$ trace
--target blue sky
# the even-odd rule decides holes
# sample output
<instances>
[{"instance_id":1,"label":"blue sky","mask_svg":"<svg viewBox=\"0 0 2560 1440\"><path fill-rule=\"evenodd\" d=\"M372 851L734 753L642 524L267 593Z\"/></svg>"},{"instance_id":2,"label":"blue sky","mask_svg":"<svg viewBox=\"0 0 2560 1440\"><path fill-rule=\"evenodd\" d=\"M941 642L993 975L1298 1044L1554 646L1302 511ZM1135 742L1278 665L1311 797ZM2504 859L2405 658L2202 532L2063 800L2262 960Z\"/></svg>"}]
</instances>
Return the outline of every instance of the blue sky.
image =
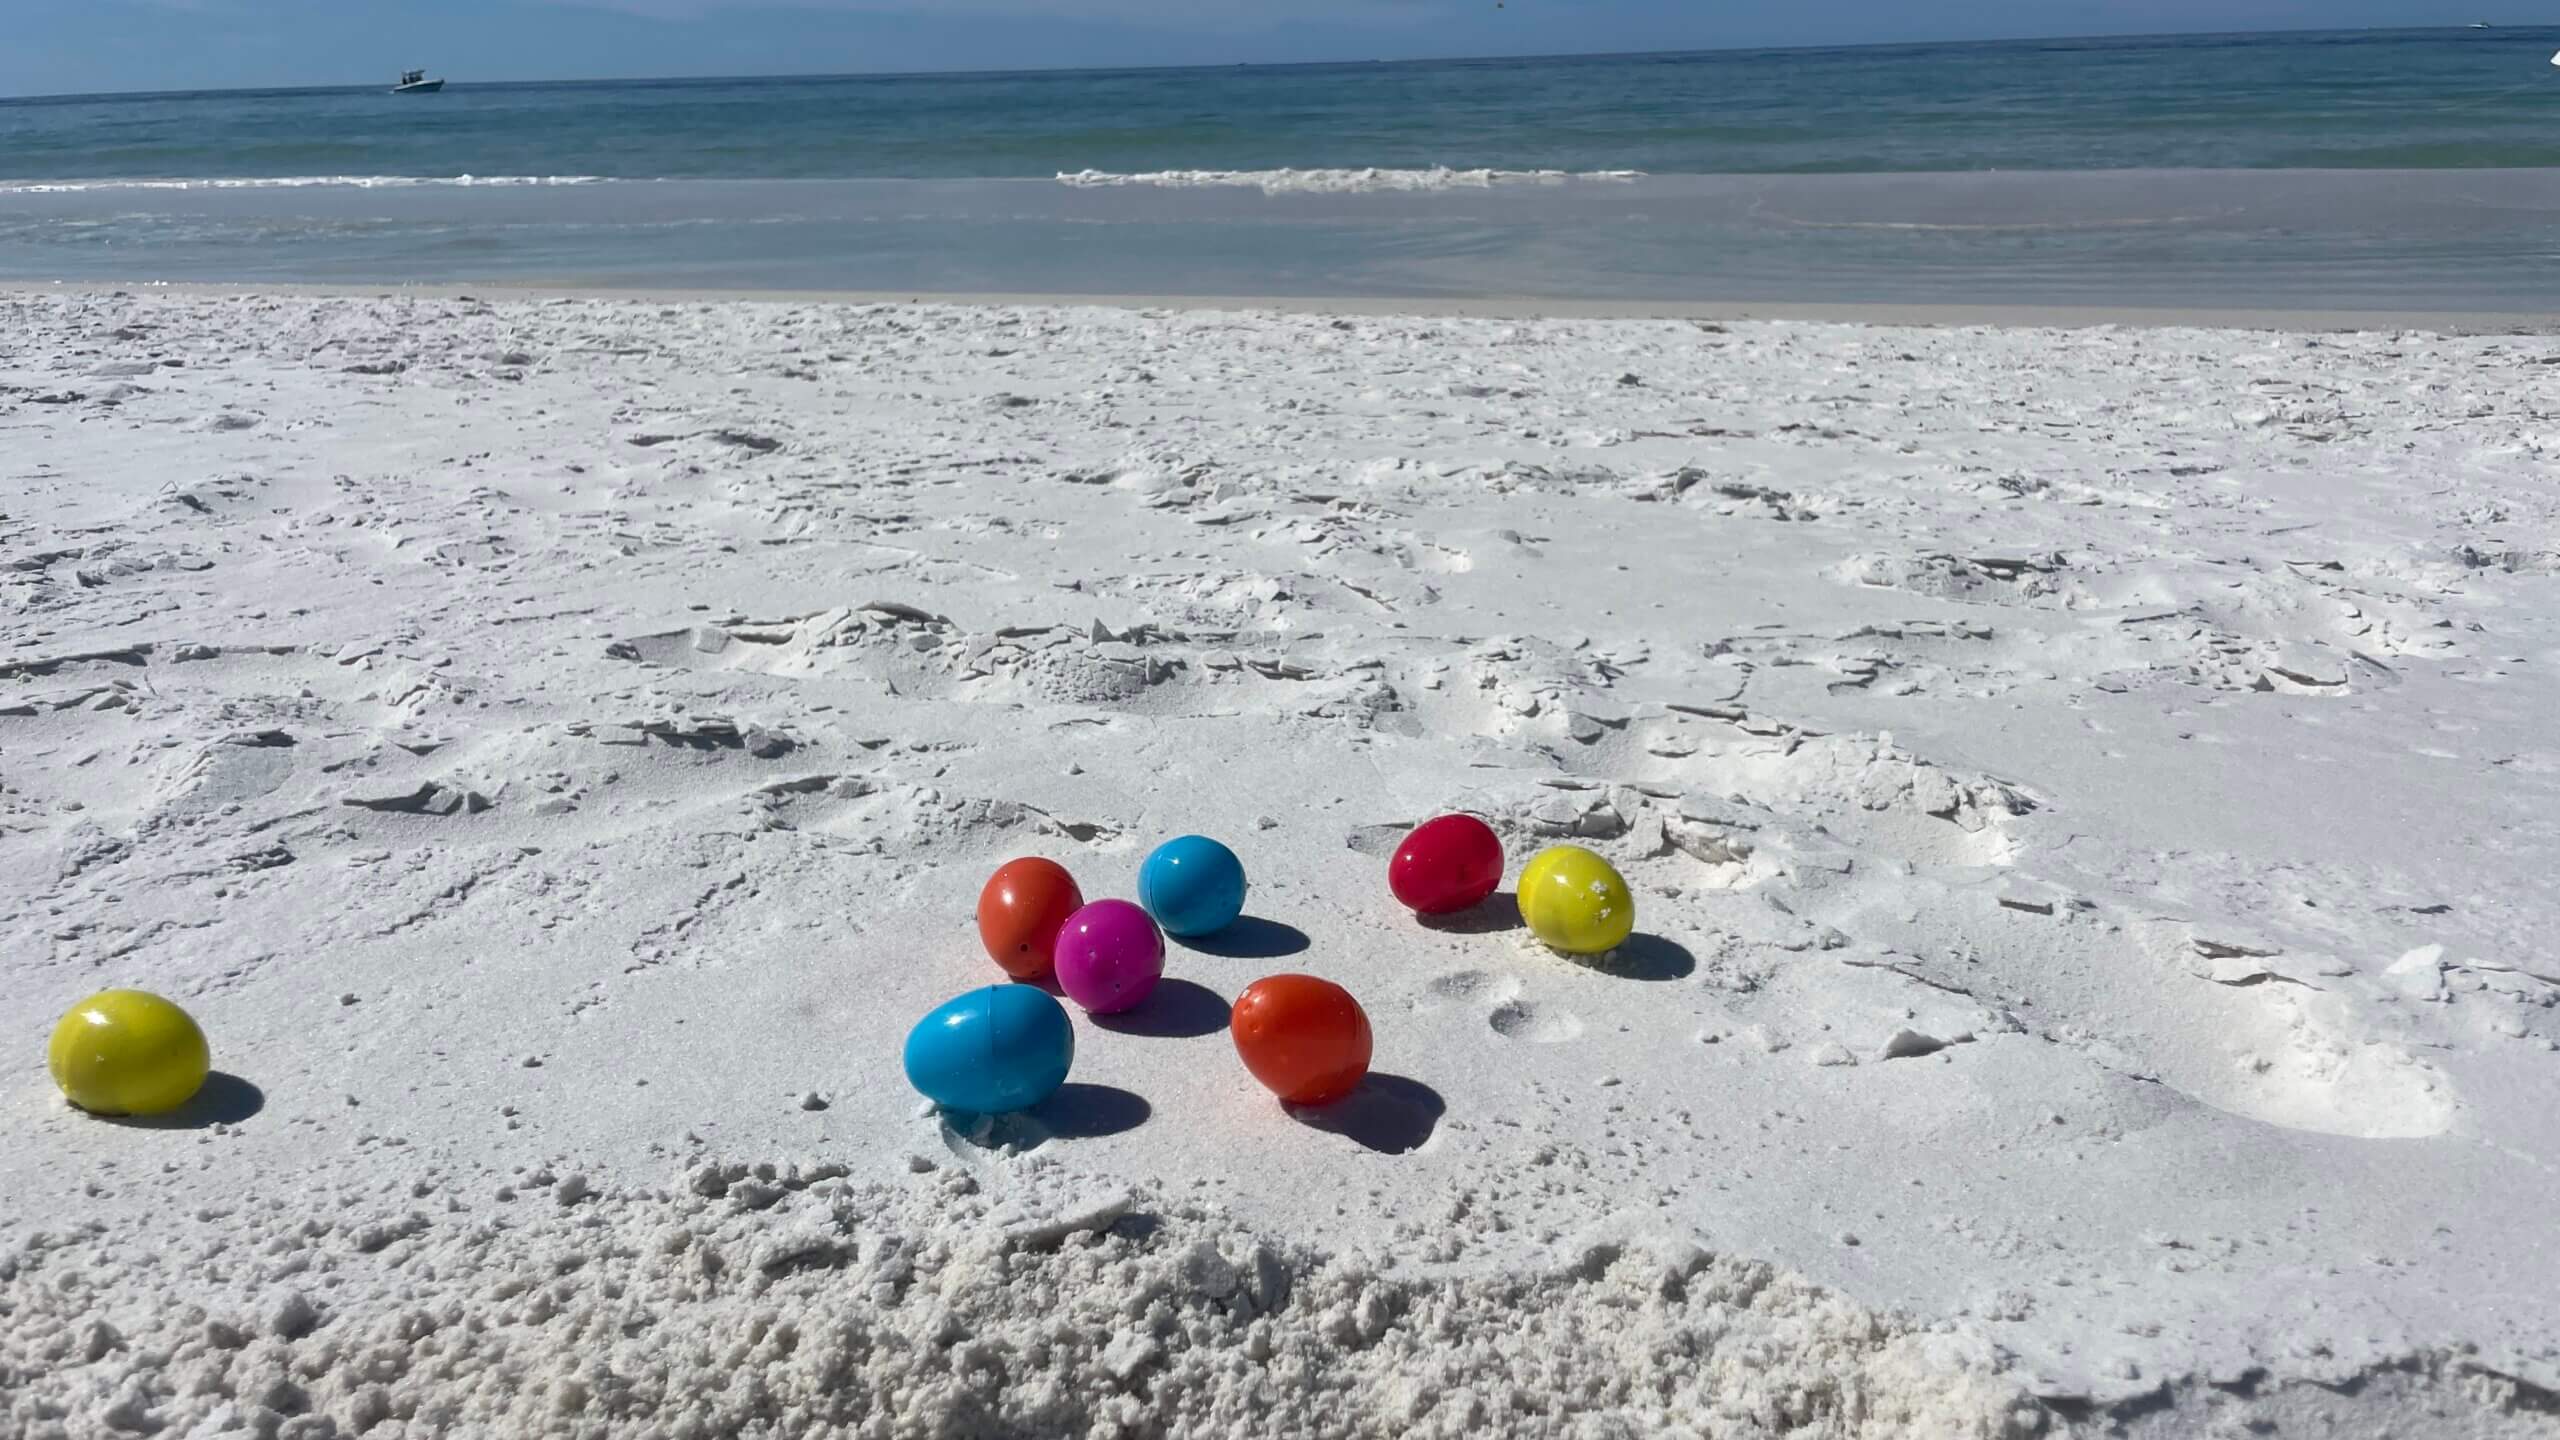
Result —
<instances>
[{"instance_id":1,"label":"blue sky","mask_svg":"<svg viewBox=\"0 0 2560 1440\"><path fill-rule=\"evenodd\" d=\"M2543 21L2546 7L2517 0L1499 0L1111 0L0 0L12 34L0 51L0 95L372 82L408 64L467 80L1254 62L1856 43L2019 36Z\"/></svg>"}]
</instances>

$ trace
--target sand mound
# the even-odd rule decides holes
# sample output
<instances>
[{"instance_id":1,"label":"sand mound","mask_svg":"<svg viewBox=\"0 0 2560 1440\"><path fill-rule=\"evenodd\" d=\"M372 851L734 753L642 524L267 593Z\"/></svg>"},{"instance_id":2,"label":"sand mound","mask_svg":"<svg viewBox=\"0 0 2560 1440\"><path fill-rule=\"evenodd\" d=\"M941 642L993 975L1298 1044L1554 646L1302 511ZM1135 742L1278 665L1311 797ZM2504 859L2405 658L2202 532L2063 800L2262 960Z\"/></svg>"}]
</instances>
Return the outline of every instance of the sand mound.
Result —
<instances>
[{"instance_id":1,"label":"sand mound","mask_svg":"<svg viewBox=\"0 0 2560 1440\"><path fill-rule=\"evenodd\" d=\"M1550 1274L1424 1276L1375 1254L1318 1255L1146 1192L1091 1186L1032 1159L992 1187L959 1168L898 1188L847 1182L841 1166L699 1165L670 1190L604 1194L581 1175L537 1171L494 1199L424 1184L397 1198L352 1194L326 1209L68 1227L19 1236L0 1259L0 1420L29 1440L123 1432L288 1437L587 1434L696 1440L812 1434L923 1437L1281 1433L1312 1436L1469 1435L1490 1429L1597 1435L1991 1436L2038 1433L2043 1409L2000 1378L1980 1343L1889 1321L1789 1275L1679 1243L1590 1238Z\"/></svg>"}]
</instances>

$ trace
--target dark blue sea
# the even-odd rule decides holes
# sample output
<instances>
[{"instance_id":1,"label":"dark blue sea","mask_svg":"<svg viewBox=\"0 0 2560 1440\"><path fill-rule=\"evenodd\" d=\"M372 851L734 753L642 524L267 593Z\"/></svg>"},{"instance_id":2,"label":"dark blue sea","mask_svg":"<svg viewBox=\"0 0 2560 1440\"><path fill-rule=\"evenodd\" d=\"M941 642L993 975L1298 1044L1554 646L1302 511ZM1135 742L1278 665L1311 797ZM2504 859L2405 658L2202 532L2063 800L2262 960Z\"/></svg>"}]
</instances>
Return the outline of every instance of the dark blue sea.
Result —
<instances>
[{"instance_id":1,"label":"dark blue sea","mask_svg":"<svg viewBox=\"0 0 2560 1440\"><path fill-rule=\"evenodd\" d=\"M2560 309L2560 27L2223 36L1218 69L484 85L459 72L431 97L360 88L0 100L0 279L467 281L935 291L1841 301L1977 301Z\"/></svg>"}]
</instances>

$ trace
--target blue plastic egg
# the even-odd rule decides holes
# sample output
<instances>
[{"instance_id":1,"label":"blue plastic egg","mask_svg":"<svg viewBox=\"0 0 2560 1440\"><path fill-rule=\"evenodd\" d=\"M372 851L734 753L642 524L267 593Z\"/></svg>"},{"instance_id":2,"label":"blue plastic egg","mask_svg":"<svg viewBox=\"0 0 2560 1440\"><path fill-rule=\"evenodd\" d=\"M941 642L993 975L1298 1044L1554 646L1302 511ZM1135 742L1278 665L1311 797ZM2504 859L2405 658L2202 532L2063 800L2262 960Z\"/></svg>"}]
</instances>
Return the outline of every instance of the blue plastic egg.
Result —
<instances>
[{"instance_id":1,"label":"blue plastic egg","mask_svg":"<svg viewBox=\"0 0 2560 1440\"><path fill-rule=\"evenodd\" d=\"M903 1050L906 1076L917 1090L946 1110L979 1114L1002 1113L1030 1107L1048 1098L1066 1080L1074 1055L1074 1032L1065 1008L1041 989L1019 984L991 986L971 991L932 1009L910 1032Z\"/></svg>"},{"instance_id":2,"label":"blue plastic egg","mask_svg":"<svg viewBox=\"0 0 2560 1440\"><path fill-rule=\"evenodd\" d=\"M1166 933L1184 937L1209 935L1236 921L1242 910L1248 884L1239 858L1225 844L1199 835L1186 835L1162 843L1145 858L1138 876L1139 902Z\"/></svg>"}]
</instances>

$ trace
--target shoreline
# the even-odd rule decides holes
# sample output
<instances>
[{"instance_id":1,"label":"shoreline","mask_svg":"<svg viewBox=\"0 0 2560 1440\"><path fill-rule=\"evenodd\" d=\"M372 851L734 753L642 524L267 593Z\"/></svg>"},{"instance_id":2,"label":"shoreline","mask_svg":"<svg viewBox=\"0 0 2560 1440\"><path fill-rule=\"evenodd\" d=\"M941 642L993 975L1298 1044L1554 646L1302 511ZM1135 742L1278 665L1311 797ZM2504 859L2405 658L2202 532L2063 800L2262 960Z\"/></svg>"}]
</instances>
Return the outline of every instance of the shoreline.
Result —
<instances>
[{"instance_id":1,"label":"shoreline","mask_svg":"<svg viewBox=\"0 0 2560 1440\"><path fill-rule=\"evenodd\" d=\"M1514 296L1418 297L1093 294L1045 292L791 289L743 289L532 281L386 283L154 281L82 281L0 280L0 295L74 295L153 294L166 296L551 300L564 299L670 304L847 305L932 305L1195 312L1229 311L1382 317L1587 320L1675 320L1858 325L1885 328L2097 329L2101 328L2250 330L2295 333L2414 331L2452 335L2540 335L2560 333L2560 309L2510 314L2483 311L2244 308L1818 301L1766 302L1573 300Z\"/></svg>"}]
</instances>

